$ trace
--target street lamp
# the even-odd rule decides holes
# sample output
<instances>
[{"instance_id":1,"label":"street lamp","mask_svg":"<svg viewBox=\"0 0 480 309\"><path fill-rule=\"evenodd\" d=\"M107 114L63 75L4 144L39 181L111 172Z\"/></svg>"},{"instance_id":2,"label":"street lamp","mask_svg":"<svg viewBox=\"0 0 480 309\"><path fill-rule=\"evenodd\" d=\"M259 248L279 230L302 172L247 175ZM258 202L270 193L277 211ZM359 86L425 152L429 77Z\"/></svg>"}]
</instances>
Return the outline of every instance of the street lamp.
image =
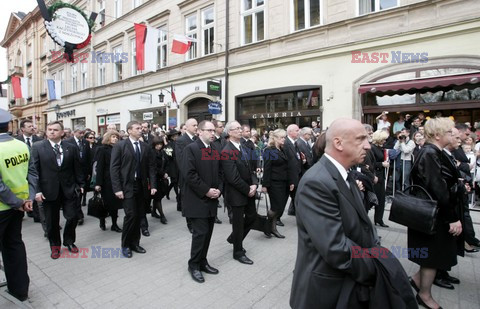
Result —
<instances>
[{"instance_id":1,"label":"street lamp","mask_svg":"<svg viewBox=\"0 0 480 309\"><path fill-rule=\"evenodd\" d=\"M159 102L162 103L164 102L164 98L165 96L162 91L161 89L161 93L157 96L159 97Z\"/></svg>"}]
</instances>

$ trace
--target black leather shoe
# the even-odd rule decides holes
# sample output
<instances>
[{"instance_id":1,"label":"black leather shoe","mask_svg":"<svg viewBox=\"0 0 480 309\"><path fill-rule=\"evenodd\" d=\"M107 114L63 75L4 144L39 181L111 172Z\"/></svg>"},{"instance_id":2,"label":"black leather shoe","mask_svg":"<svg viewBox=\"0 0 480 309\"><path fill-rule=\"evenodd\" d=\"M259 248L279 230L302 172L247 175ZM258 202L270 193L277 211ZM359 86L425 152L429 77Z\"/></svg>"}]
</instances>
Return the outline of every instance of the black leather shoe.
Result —
<instances>
[{"instance_id":1,"label":"black leather shoe","mask_svg":"<svg viewBox=\"0 0 480 309\"><path fill-rule=\"evenodd\" d=\"M242 256L233 258L243 264L252 265L253 263L253 261L249 259L246 255L244 255Z\"/></svg>"},{"instance_id":2,"label":"black leather shoe","mask_svg":"<svg viewBox=\"0 0 480 309\"><path fill-rule=\"evenodd\" d=\"M277 219L276 224L278 226L284 226L284 223L279 219Z\"/></svg>"},{"instance_id":3,"label":"black leather shoe","mask_svg":"<svg viewBox=\"0 0 480 309\"><path fill-rule=\"evenodd\" d=\"M151 216L154 218L160 218L160 215L159 215L155 212L152 211Z\"/></svg>"},{"instance_id":4,"label":"black leather shoe","mask_svg":"<svg viewBox=\"0 0 480 309\"><path fill-rule=\"evenodd\" d=\"M51 253L51 258L53 259L57 259L61 256L60 251L59 249L53 249Z\"/></svg>"},{"instance_id":5,"label":"black leather shoe","mask_svg":"<svg viewBox=\"0 0 480 309\"><path fill-rule=\"evenodd\" d=\"M435 285L444 288L452 290L454 289L454 286L448 281L444 279L435 279L433 283Z\"/></svg>"},{"instance_id":6,"label":"black leather shoe","mask_svg":"<svg viewBox=\"0 0 480 309\"><path fill-rule=\"evenodd\" d=\"M425 304L423 300L422 300L418 294L416 296L417 303L425 308L430 309L434 309ZM440 309L444 309L441 307L437 308Z\"/></svg>"},{"instance_id":7,"label":"black leather shoe","mask_svg":"<svg viewBox=\"0 0 480 309\"><path fill-rule=\"evenodd\" d=\"M189 268L188 269L188 270L190 273L193 280L199 283L204 283L205 281L205 280L200 270L196 270Z\"/></svg>"},{"instance_id":8,"label":"black leather shoe","mask_svg":"<svg viewBox=\"0 0 480 309\"><path fill-rule=\"evenodd\" d=\"M143 254L146 253L146 250L142 247L138 245L136 245L129 248L131 249L131 250L135 252Z\"/></svg>"},{"instance_id":9,"label":"black leather shoe","mask_svg":"<svg viewBox=\"0 0 480 309\"><path fill-rule=\"evenodd\" d=\"M102 219L100 219L100 223L99 226L101 230L105 231L106 229L106 223L104 218Z\"/></svg>"},{"instance_id":10,"label":"black leather shoe","mask_svg":"<svg viewBox=\"0 0 480 309\"><path fill-rule=\"evenodd\" d=\"M466 242L471 246L478 247L480 247L480 240L476 239L471 243Z\"/></svg>"},{"instance_id":11,"label":"black leather shoe","mask_svg":"<svg viewBox=\"0 0 480 309\"><path fill-rule=\"evenodd\" d=\"M84 223L84 219L79 219L78 221L78 225L83 225Z\"/></svg>"},{"instance_id":12,"label":"black leather shoe","mask_svg":"<svg viewBox=\"0 0 480 309\"><path fill-rule=\"evenodd\" d=\"M215 275L219 273L219 270L213 267L208 264L204 265L206 266L200 267L200 269L201 271L206 273L209 274L213 274Z\"/></svg>"},{"instance_id":13,"label":"black leather shoe","mask_svg":"<svg viewBox=\"0 0 480 309\"><path fill-rule=\"evenodd\" d=\"M414 290L418 293L420 290L413 279L414 278L409 277L409 280L410 284Z\"/></svg>"},{"instance_id":14,"label":"black leather shoe","mask_svg":"<svg viewBox=\"0 0 480 309\"><path fill-rule=\"evenodd\" d=\"M386 228L390 227L382 222L375 222L376 227L378 225L385 228Z\"/></svg>"},{"instance_id":15,"label":"black leather shoe","mask_svg":"<svg viewBox=\"0 0 480 309\"><path fill-rule=\"evenodd\" d=\"M26 301L28 299L28 295L19 295L8 290L6 290L6 292L15 298L22 302Z\"/></svg>"},{"instance_id":16,"label":"black leather shoe","mask_svg":"<svg viewBox=\"0 0 480 309\"><path fill-rule=\"evenodd\" d=\"M222 221L217 218L219 217L215 217L215 222L214 223L218 224L222 224Z\"/></svg>"},{"instance_id":17,"label":"black leather shoe","mask_svg":"<svg viewBox=\"0 0 480 309\"><path fill-rule=\"evenodd\" d=\"M167 224L168 222L168 221L165 216L160 216L160 222L163 224Z\"/></svg>"},{"instance_id":18,"label":"black leather shoe","mask_svg":"<svg viewBox=\"0 0 480 309\"><path fill-rule=\"evenodd\" d=\"M458 278L448 275L448 272L447 275L442 279L444 279L453 284L460 284L460 280Z\"/></svg>"},{"instance_id":19,"label":"black leather shoe","mask_svg":"<svg viewBox=\"0 0 480 309\"><path fill-rule=\"evenodd\" d=\"M131 249L127 247L123 247L122 250L122 255L127 258L131 258L132 257L132 253Z\"/></svg>"},{"instance_id":20,"label":"black leather shoe","mask_svg":"<svg viewBox=\"0 0 480 309\"><path fill-rule=\"evenodd\" d=\"M74 244L70 244L72 245L65 245L67 248L69 252L74 253L78 253L79 251L78 247Z\"/></svg>"},{"instance_id":21,"label":"black leather shoe","mask_svg":"<svg viewBox=\"0 0 480 309\"><path fill-rule=\"evenodd\" d=\"M475 248L470 249L464 248L465 252L470 253L474 253L479 252L479 250Z\"/></svg>"},{"instance_id":22,"label":"black leather shoe","mask_svg":"<svg viewBox=\"0 0 480 309\"><path fill-rule=\"evenodd\" d=\"M117 226L119 225L112 225L111 227L111 231L114 231L120 233L122 232L122 229Z\"/></svg>"},{"instance_id":23,"label":"black leather shoe","mask_svg":"<svg viewBox=\"0 0 480 309\"><path fill-rule=\"evenodd\" d=\"M150 235L149 231L147 230L142 230L142 235L146 237L149 237Z\"/></svg>"}]
</instances>

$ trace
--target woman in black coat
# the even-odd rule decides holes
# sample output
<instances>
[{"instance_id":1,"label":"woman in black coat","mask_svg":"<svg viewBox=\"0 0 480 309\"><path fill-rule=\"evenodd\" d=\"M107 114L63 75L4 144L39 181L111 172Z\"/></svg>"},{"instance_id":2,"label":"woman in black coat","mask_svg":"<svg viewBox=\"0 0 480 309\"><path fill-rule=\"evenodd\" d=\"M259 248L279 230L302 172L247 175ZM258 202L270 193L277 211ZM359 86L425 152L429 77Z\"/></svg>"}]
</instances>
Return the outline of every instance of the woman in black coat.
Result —
<instances>
[{"instance_id":1,"label":"woman in black coat","mask_svg":"<svg viewBox=\"0 0 480 309\"><path fill-rule=\"evenodd\" d=\"M112 186L110 175L110 166L111 154L113 146L120 138L119 132L114 131L109 131L103 136L102 145L97 148L96 157L96 170L95 191L101 192L103 201L112 219L112 223L111 230L117 232L122 232L122 229L118 227L117 223L118 213L118 209L121 208L121 203L115 196ZM106 230L105 222L105 218L100 218L100 227L102 230Z\"/></svg>"},{"instance_id":2,"label":"woman in black coat","mask_svg":"<svg viewBox=\"0 0 480 309\"><path fill-rule=\"evenodd\" d=\"M385 172L389 167L389 162L384 157L384 145L388 137L388 133L382 130L378 130L373 133L372 140L371 150L374 159L375 175L377 177L377 181L374 186L374 191L377 197L378 201L378 206L375 206L374 223L383 227L388 227L388 225L384 224L383 219L385 204Z\"/></svg>"},{"instance_id":3,"label":"woman in black coat","mask_svg":"<svg viewBox=\"0 0 480 309\"><path fill-rule=\"evenodd\" d=\"M178 189L179 170L177 164L175 157L175 148L176 144L175 142L178 137L182 133L174 129L172 129L167 132L168 142L165 146L163 150L166 160L166 172L170 178L170 184L166 193L167 199L170 199L169 195L172 188L173 188L176 195L177 205L177 210L181 212L180 201L180 197Z\"/></svg>"},{"instance_id":4,"label":"woman in black coat","mask_svg":"<svg viewBox=\"0 0 480 309\"><path fill-rule=\"evenodd\" d=\"M166 194L168 190L168 174L166 173L166 169L167 159L165 158L165 154L162 150L164 146L164 143L162 139L158 137L155 137L152 142L151 146L155 155L157 187L157 191L153 198L152 217L160 218L161 224L167 224L167 220L164 214L162 205L161 201Z\"/></svg>"},{"instance_id":5,"label":"woman in black coat","mask_svg":"<svg viewBox=\"0 0 480 309\"><path fill-rule=\"evenodd\" d=\"M453 266L457 264L457 237L462 233L461 214L457 196L462 187L458 185L458 175L454 163L442 149L449 144L454 142L452 137L453 121L447 118L429 119L425 125L425 135L427 142L420 151L411 172L411 179L414 185L421 185L437 203L439 209L437 217L434 235L428 235L412 229L408 228L408 248L426 248L428 253L426 256L409 254L409 259L420 266L420 270L413 276L411 283L414 288L419 289L417 300L419 304L433 308L440 307L431 296L431 287L436 275L437 271L448 271ZM421 190L415 190L414 194L419 197L427 198Z\"/></svg>"},{"instance_id":6,"label":"woman in black coat","mask_svg":"<svg viewBox=\"0 0 480 309\"><path fill-rule=\"evenodd\" d=\"M262 186L262 192L268 192L271 203L271 211L273 212L271 220L272 220L272 234L278 238L286 238L278 232L276 227L277 217L283 213L289 196L288 172L288 160L287 156L284 152L283 147L286 136L286 131L282 129L277 129L269 134L269 139L268 146L264 151L262 155L264 162Z\"/></svg>"}]
</instances>

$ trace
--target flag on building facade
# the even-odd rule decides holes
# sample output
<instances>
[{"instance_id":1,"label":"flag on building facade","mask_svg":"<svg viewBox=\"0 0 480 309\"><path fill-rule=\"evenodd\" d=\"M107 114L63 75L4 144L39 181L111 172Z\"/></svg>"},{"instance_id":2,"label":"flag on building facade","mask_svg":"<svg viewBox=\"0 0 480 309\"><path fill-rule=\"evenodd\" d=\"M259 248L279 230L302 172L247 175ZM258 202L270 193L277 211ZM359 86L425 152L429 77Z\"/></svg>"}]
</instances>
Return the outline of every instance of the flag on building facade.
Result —
<instances>
[{"instance_id":1,"label":"flag on building facade","mask_svg":"<svg viewBox=\"0 0 480 309\"><path fill-rule=\"evenodd\" d=\"M183 35L174 35L173 37L172 50L170 50L174 53L183 54L187 53L190 48L192 44L192 42L196 42L196 40L187 36Z\"/></svg>"},{"instance_id":2,"label":"flag on building facade","mask_svg":"<svg viewBox=\"0 0 480 309\"><path fill-rule=\"evenodd\" d=\"M48 95L49 100L60 100L62 96L62 94L61 81L59 81L51 79L47 79L47 83Z\"/></svg>"},{"instance_id":3,"label":"flag on building facade","mask_svg":"<svg viewBox=\"0 0 480 309\"><path fill-rule=\"evenodd\" d=\"M157 57L158 51L157 46L160 33L159 29L154 28L139 24L135 24L136 42L136 58L137 70L146 71L156 71L157 67Z\"/></svg>"},{"instance_id":4,"label":"flag on building facade","mask_svg":"<svg viewBox=\"0 0 480 309\"><path fill-rule=\"evenodd\" d=\"M171 91L172 103L175 105L172 105L172 108L178 108L178 104L175 93L174 94L174 89L172 84L171 86Z\"/></svg>"},{"instance_id":5,"label":"flag on building facade","mask_svg":"<svg viewBox=\"0 0 480 309\"><path fill-rule=\"evenodd\" d=\"M144 70L145 64L145 57L144 53L145 47L145 42L147 29L146 25L136 24L134 24L135 33L136 37L135 39L136 43L136 60L137 70Z\"/></svg>"},{"instance_id":6,"label":"flag on building facade","mask_svg":"<svg viewBox=\"0 0 480 309\"><path fill-rule=\"evenodd\" d=\"M25 98L25 99L29 97L28 88L29 79L27 78L21 78L16 76L12 76L11 79L12 86L14 94L14 98L17 99L21 98Z\"/></svg>"}]
</instances>

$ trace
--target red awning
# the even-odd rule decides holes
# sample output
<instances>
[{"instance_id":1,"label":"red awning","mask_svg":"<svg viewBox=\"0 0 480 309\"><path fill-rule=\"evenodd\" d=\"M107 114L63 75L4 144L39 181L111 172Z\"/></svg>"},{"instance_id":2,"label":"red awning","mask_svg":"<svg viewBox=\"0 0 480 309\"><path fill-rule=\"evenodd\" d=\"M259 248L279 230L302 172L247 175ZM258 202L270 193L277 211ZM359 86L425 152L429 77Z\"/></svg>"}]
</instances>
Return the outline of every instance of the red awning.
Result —
<instances>
[{"instance_id":1,"label":"red awning","mask_svg":"<svg viewBox=\"0 0 480 309\"><path fill-rule=\"evenodd\" d=\"M366 93L385 94L389 93L394 94L413 93L417 90L442 90L439 88L444 88L454 86L473 85L477 84L480 88L480 72L472 73L450 75L446 75L434 77L420 78L408 80L385 82L379 82L364 84L360 85L359 90L360 95Z\"/></svg>"}]
</instances>

